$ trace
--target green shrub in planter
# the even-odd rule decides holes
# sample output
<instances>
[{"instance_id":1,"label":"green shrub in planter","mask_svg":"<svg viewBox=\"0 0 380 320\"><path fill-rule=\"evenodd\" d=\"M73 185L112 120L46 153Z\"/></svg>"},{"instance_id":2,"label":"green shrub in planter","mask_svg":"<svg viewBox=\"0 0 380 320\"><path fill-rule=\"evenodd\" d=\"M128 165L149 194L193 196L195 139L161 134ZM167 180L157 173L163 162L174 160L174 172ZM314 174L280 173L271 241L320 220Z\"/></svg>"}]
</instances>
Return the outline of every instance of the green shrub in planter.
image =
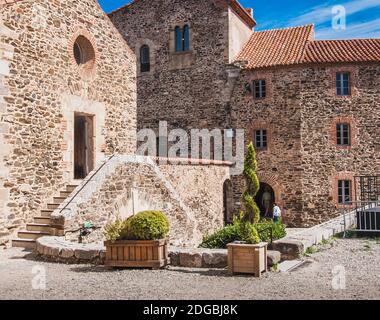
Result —
<instances>
[{"instance_id":1,"label":"green shrub in planter","mask_svg":"<svg viewBox=\"0 0 380 320\"><path fill-rule=\"evenodd\" d=\"M114 242L114 241L121 240L125 240L128 238L129 230L129 220L123 220L117 219L116 221L108 224L105 228L104 237L105 235L106 240Z\"/></svg>"},{"instance_id":2,"label":"green shrub in planter","mask_svg":"<svg viewBox=\"0 0 380 320\"><path fill-rule=\"evenodd\" d=\"M114 222L107 225L104 234L107 241L128 240L158 240L166 238L169 232L169 222L166 216L162 212L156 211L144 211L146 212L141 212L125 220L121 220L119 219Z\"/></svg>"},{"instance_id":3,"label":"green shrub in planter","mask_svg":"<svg viewBox=\"0 0 380 320\"><path fill-rule=\"evenodd\" d=\"M157 240L166 238L169 232L169 222L166 216L162 212L156 211L145 211L137 214L133 216L128 219L129 223L127 226L128 230L127 229L128 237L132 240Z\"/></svg>"}]
</instances>

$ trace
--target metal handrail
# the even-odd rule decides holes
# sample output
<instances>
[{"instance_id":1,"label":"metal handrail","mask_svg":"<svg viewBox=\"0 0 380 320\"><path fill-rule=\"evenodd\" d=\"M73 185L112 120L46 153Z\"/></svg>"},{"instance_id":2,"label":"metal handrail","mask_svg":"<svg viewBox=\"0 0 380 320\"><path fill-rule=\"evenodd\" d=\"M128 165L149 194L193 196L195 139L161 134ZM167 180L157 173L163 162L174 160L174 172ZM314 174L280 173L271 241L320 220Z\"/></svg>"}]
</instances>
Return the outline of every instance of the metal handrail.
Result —
<instances>
[{"instance_id":1,"label":"metal handrail","mask_svg":"<svg viewBox=\"0 0 380 320\"><path fill-rule=\"evenodd\" d=\"M75 196L71 197L70 201L66 203L66 205L61 209L59 213L62 213L63 211L67 209L67 208L73 201L78 195L88 184L88 183L92 181L93 179L107 163L108 163L117 155L115 154L114 154L108 158L92 175L82 186L74 195Z\"/></svg>"}]
</instances>

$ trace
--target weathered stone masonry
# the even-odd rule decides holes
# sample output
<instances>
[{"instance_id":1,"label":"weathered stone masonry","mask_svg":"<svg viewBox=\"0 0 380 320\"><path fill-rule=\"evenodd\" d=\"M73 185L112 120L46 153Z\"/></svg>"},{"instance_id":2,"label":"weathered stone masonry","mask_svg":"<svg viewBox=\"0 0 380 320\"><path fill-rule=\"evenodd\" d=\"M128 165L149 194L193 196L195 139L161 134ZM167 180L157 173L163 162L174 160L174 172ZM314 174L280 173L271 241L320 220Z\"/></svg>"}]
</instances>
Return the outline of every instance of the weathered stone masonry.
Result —
<instances>
[{"instance_id":1,"label":"weathered stone masonry","mask_svg":"<svg viewBox=\"0 0 380 320\"><path fill-rule=\"evenodd\" d=\"M234 56L242 47L247 36L252 32L250 27L230 8L228 3L234 1L205 1L191 0L187 1L177 0L151 1L139 0L115 12L110 14L112 21L138 55L141 45L146 44L150 46L151 58L151 72L140 73L138 65L138 127L157 129L159 121L168 121L169 128L198 129L212 129L217 128L224 129L230 127L226 121L229 111L229 92L228 74L226 65L233 60ZM183 53L174 52L174 27L186 25L190 25L190 51ZM229 30L242 34L232 40L232 35ZM253 19L248 16L248 20L254 23ZM232 23L238 24L234 30Z\"/></svg>"},{"instance_id":2,"label":"weathered stone masonry","mask_svg":"<svg viewBox=\"0 0 380 320\"><path fill-rule=\"evenodd\" d=\"M276 199L285 210L286 223L297 226L308 226L317 224L332 218L338 214L337 185L339 180L353 180L355 175L369 175L378 173L380 169L380 160L378 156L380 119L378 115L380 98L380 66L375 63L360 63L356 64L327 65L317 65L286 67L280 67L264 70L242 72L234 93L232 118L237 127L247 127L246 140L253 140L253 129L266 129L270 132L268 149L257 152L260 180L272 186L276 194ZM356 93L352 96L343 98L336 96L334 88L336 70L350 70L357 75L352 90ZM269 99L261 101L254 101L251 94L245 91L245 83L251 83L258 73L263 77L270 79L267 83L272 93ZM350 123L352 146L345 149L336 145L336 122ZM234 180L238 202L243 183L242 178Z\"/></svg>"},{"instance_id":3,"label":"weathered stone masonry","mask_svg":"<svg viewBox=\"0 0 380 320\"><path fill-rule=\"evenodd\" d=\"M200 244L204 235L212 233L223 226L223 182L229 178L229 163L217 163L203 164L197 161L190 164L184 159L183 162L158 165L150 158L139 156L116 156L108 161L94 176L90 175L74 192L53 214L53 224L57 227L64 226L66 231L77 230L86 221L91 221L98 227L103 227L109 222L119 218L124 219L143 210L159 210L165 212L170 222L170 243L177 246L196 246ZM102 228L90 236L86 241L102 241L104 228ZM74 232L67 235L68 239L77 239L78 233Z\"/></svg>"},{"instance_id":4,"label":"weathered stone masonry","mask_svg":"<svg viewBox=\"0 0 380 320\"><path fill-rule=\"evenodd\" d=\"M8 229L17 228L31 219L62 186L73 181L73 144L74 112L93 115L95 119L94 137L95 143L95 161L97 165L108 155L115 153L134 154L136 146L136 114L135 57L99 5L94 0L72 1L58 1L26 0L1 6L0 41L0 85L1 129L0 138L2 143L0 159L1 179L0 192L1 224ZM77 65L73 56L73 42L78 35L84 35L90 42L95 51L94 68L83 70Z\"/></svg>"}]
</instances>

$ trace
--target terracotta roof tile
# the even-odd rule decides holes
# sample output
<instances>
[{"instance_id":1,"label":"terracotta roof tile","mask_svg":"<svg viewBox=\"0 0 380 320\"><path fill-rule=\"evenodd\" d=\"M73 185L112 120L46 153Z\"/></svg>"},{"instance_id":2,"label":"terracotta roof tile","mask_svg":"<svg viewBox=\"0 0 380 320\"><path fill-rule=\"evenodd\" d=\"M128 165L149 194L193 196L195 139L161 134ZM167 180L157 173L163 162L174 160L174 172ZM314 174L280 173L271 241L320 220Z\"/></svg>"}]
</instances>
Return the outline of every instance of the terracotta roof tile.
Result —
<instances>
[{"instance_id":1,"label":"terracotta roof tile","mask_svg":"<svg viewBox=\"0 0 380 320\"><path fill-rule=\"evenodd\" d=\"M250 69L281 65L287 65L296 64L302 62L304 50L308 41L313 40L314 34L314 29L313 25L309 25L300 27L254 32L250 39L236 59L236 61L247 61L246 68Z\"/></svg>"},{"instance_id":2,"label":"terracotta roof tile","mask_svg":"<svg viewBox=\"0 0 380 320\"><path fill-rule=\"evenodd\" d=\"M306 63L331 63L354 62L365 62L380 61L380 39L329 40L314 40L314 26L305 26L292 28L254 32L250 39L238 56L235 61L245 61L248 63L244 67L248 69L252 69Z\"/></svg>"},{"instance_id":3,"label":"terracotta roof tile","mask_svg":"<svg viewBox=\"0 0 380 320\"><path fill-rule=\"evenodd\" d=\"M328 63L351 62L363 62L380 61L380 39L356 39L352 40L328 40L312 41L307 44L304 57L304 62L309 63Z\"/></svg>"}]
</instances>

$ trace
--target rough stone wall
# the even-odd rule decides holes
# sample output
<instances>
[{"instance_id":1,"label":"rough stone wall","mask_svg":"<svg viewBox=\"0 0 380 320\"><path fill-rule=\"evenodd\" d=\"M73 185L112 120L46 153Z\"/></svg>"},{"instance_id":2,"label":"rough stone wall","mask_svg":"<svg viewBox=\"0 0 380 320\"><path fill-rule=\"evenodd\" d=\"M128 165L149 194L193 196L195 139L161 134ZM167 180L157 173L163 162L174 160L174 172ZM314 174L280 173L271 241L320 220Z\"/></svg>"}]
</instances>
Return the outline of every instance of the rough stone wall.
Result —
<instances>
[{"instance_id":1,"label":"rough stone wall","mask_svg":"<svg viewBox=\"0 0 380 320\"><path fill-rule=\"evenodd\" d=\"M180 195L186 206L193 210L201 232L204 235L208 233L210 234L215 231L223 227L224 223L223 192L223 184L229 177L228 167L225 165L190 165L180 164L176 165L168 164L166 165L159 165L160 170L171 183L176 190Z\"/></svg>"},{"instance_id":2,"label":"rough stone wall","mask_svg":"<svg viewBox=\"0 0 380 320\"><path fill-rule=\"evenodd\" d=\"M255 71L242 71L234 90L231 102L232 107L231 120L234 128L240 128L245 129L245 140L247 144L253 140L253 129L267 129L269 137L267 150L257 150L258 172L260 181L268 184L274 189L276 200L285 210L286 222L292 225L297 225L301 222L300 217L302 210L302 189L301 126L301 93L300 70L287 68L282 69ZM268 89L266 98L262 100L254 100L252 93L246 90L246 84L252 84L254 79L266 79ZM244 180L242 176L232 177L236 207L240 207L241 195L244 190Z\"/></svg>"},{"instance_id":3,"label":"rough stone wall","mask_svg":"<svg viewBox=\"0 0 380 320\"><path fill-rule=\"evenodd\" d=\"M168 122L170 128L226 128L225 118L228 111L228 100L223 93L226 89L226 65L229 61L228 30L228 12L227 1L171 0L153 1L141 0L109 16L130 45L138 52L142 44L148 44L151 50L153 67L151 72L138 74L138 128L157 128L159 120ZM176 25L183 25L187 23L190 27L191 53L173 53L174 38L173 33Z\"/></svg>"},{"instance_id":4,"label":"rough stone wall","mask_svg":"<svg viewBox=\"0 0 380 320\"><path fill-rule=\"evenodd\" d=\"M253 141L253 129L268 129L268 147L266 151L257 151L259 181L269 184L274 189L277 201L285 210L285 222L292 226L306 227L318 224L337 216L340 210L337 200L337 184L339 179L349 179L353 184L355 175L380 174L379 114L380 98L379 85L380 79L379 75L380 69L378 64L359 64L351 65L310 65L253 71L243 71L235 88L232 101L233 108L232 121L235 127L246 129L246 142ZM352 77L352 96L343 98L335 96L335 75L337 71L349 71ZM341 148L336 146L336 133L335 128L337 122L351 123L352 133L352 148ZM263 100L253 100L252 93L245 91L245 84L252 83L253 79L267 79L267 98ZM235 202L239 202L245 184L241 176L233 179L234 184Z\"/></svg>"},{"instance_id":5,"label":"rough stone wall","mask_svg":"<svg viewBox=\"0 0 380 320\"><path fill-rule=\"evenodd\" d=\"M108 155L115 153L134 154L136 146L136 103L135 56L95 0L72 1L25 0L1 8L1 16L3 25L12 32L12 36L0 32L0 42L1 48L13 47L14 54L9 65L9 72L3 65L4 52L0 58L1 69L0 84L6 83L7 90L2 87L0 96L2 151L6 150L1 167L1 173L8 172L1 177L0 195L7 194L8 198L5 203L0 201L4 215L5 225L10 228L15 228L30 220L59 189L73 180L73 126L74 112L80 112L94 116L96 125L95 136L95 146L96 163L100 163ZM73 54L73 43L79 35L85 36L94 48L94 64L91 70L83 69L76 64Z\"/></svg>"},{"instance_id":6,"label":"rough stone wall","mask_svg":"<svg viewBox=\"0 0 380 320\"><path fill-rule=\"evenodd\" d=\"M10 209L7 205L9 198L9 190L4 184L6 181L10 170L5 165L6 158L11 149L10 145L6 144L5 140L10 128L10 124L6 122L5 116L6 110L6 97L10 94L7 85L7 78L10 74L10 64L13 58L14 52L14 47L11 45L0 41L0 147L1 145L0 154L0 214L0 237L9 235L11 231L6 224L6 217L9 215ZM2 17L0 15L0 39L6 37L12 39L16 37L15 33L4 25Z\"/></svg>"},{"instance_id":7,"label":"rough stone wall","mask_svg":"<svg viewBox=\"0 0 380 320\"><path fill-rule=\"evenodd\" d=\"M149 158L138 156L117 156L108 161L99 171L89 183L85 181L77 189L74 194L78 192L77 196L67 199L53 214L54 225L64 225L66 231L75 230L82 226L85 221L91 221L98 227L103 227L109 222L114 220L118 217L126 218L143 210L161 210L169 217L171 227L170 240L173 245L191 247L199 245L204 234L213 232L223 226L223 195L222 191L224 180L229 178L229 167L225 165L167 165L159 166ZM90 242L99 241L104 239L102 228L91 235L86 241ZM67 234L68 239L77 239L77 233Z\"/></svg>"},{"instance_id":8,"label":"rough stone wall","mask_svg":"<svg viewBox=\"0 0 380 320\"><path fill-rule=\"evenodd\" d=\"M302 141L303 200L304 213L301 220L306 224L313 224L330 219L339 213L337 199L337 187L338 179L348 179L352 181L355 175L367 175L380 174L380 115L380 64L357 64L330 65L309 67L304 69L301 74L302 90L302 125L301 129ZM337 97L335 93L335 75L336 71L347 71L351 73L352 85L352 97ZM336 146L336 134L335 130L337 121L351 124L352 134L352 148L341 148Z\"/></svg>"}]
</instances>

